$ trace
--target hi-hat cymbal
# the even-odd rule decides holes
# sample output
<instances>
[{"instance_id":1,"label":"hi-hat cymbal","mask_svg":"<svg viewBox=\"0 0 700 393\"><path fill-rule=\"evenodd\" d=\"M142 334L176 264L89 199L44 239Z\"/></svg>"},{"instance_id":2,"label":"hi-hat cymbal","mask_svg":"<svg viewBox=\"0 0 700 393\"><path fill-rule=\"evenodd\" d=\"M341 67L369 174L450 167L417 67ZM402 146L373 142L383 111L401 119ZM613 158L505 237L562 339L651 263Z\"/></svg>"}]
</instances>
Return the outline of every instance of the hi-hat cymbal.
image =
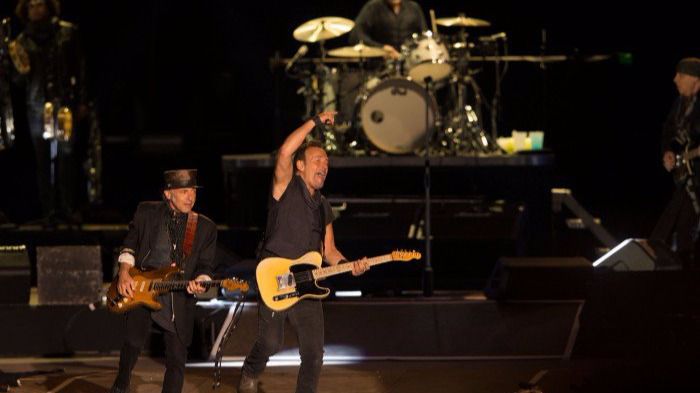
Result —
<instances>
[{"instance_id":1,"label":"hi-hat cymbal","mask_svg":"<svg viewBox=\"0 0 700 393\"><path fill-rule=\"evenodd\" d=\"M385 51L381 48L367 46L361 43L353 46L348 46L335 49L328 51L328 54L335 57L356 58L381 57L385 55Z\"/></svg>"},{"instance_id":2,"label":"hi-hat cymbal","mask_svg":"<svg viewBox=\"0 0 700 393\"><path fill-rule=\"evenodd\" d=\"M473 18L468 17L460 15L461 16L453 17L440 18L436 20L437 24L442 26L449 27L457 26L458 27L483 27L490 26L490 22L484 20Z\"/></svg>"},{"instance_id":3,"label":"hi-hat cymbal","mask_svg":"<svg viewBox=\"0 0 700 393\"><path fill-rule=\"evenodd\" d=\"M354 27L354 23L352 20L340 17L322 17L307 21L294 30L293 35L296 40L304 42L316 42L340 36L347 33Z\"/></svg>"}]
</instances>

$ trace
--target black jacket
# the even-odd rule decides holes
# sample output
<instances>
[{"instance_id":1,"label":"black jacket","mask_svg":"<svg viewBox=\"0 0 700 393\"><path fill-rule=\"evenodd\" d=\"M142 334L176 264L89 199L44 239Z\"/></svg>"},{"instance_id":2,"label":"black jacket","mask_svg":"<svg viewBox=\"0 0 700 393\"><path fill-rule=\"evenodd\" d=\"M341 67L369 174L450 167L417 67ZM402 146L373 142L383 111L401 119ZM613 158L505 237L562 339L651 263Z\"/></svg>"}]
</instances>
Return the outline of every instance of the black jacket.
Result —
<instances>
[{"instance_id":1,"label":"black jacket","mask_svg":"<svg viewBox=\"0 0 700 393\"><path fill-rule=\"evenodd\" d=\"M163 219L170 208L163 202L142 202L138 206L127 235L124 241L122 249L130 249L134 251L136 262L136 267L141 267L143 262L147 258L154 243L157 239L159 229ZM209 218L200 214L198 219L195 237L190 256L184 262L184 280L191 280L202 274L212 276L214 268L214 261L217 237L216 225ZM175 316L175 324L178 335L186 345L190 343L192 335L193 322L196 299L191 295L185 292L174 292L173 301Z\"/></svg>"}]
</instances>

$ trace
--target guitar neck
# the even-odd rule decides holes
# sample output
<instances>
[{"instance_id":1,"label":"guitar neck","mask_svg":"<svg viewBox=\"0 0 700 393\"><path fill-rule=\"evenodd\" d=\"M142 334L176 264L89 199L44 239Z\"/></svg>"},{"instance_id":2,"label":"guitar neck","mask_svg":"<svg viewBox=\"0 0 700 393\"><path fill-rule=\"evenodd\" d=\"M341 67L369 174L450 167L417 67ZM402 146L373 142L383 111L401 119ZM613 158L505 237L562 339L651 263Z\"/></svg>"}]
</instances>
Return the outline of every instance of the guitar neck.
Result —
<instances>
[{"instance_id":1,"label":"guitar neck","mask_svg":"<svg viewBox=\"0 0 700 393\"><path fill-rule=\"evenodd\" d=\"M314 269L313 272L314 279L321 279L332 276L352 271L352 266L354 262L360 261L358 260L347 263L341 264L326 267L322 268ZM372 266L389 262L393 261L391 253L379 256L366 259L368 263L371 267Z\"/></svg>"},{"instance_id":2,"label":"guitar neck","mask_svg":"<svg viewBox=\"0 0 700 393\"><path fill-rule=\"evenodd\" d=\"M186 290L189 281L159 281L153 283L153 290L160 291L169 291ZM199 281L198 283L207 289L214 287L220 287L223 280L211 280L209 281Z\"/></svg>"},{"instance_id":3,"label":"guitar neck","mask_svg":"<svg viewBox=\"0 0 700 393\"><path fill-rule=\"evenodd\" d=\"M692 160L697 158L700 157L700 146L697 147L692 149L687 152L685 158L687 160Z\"/></svg>"}]
</instances>

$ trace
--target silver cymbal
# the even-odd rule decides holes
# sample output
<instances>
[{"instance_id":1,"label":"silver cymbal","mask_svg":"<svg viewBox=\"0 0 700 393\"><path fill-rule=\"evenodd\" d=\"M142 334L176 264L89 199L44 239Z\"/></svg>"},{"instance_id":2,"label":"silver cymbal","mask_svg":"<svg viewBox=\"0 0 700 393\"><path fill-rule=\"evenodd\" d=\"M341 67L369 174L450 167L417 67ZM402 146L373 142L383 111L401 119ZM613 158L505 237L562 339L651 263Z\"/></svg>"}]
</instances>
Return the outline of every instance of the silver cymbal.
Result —
<instances>
[{"instance_id":1,"label":"silver cymbal","mask_svg":"<svg viewBox=\"0 0 700 393\"><path fill-rule=\"evenodd\" d=\"M322 17L310 20L304 23L295 29L293 33L294 38L299 41L312 43L337 37L347 33L354 27L354 22L350 19L339 17Z\"/></svg>"},{"instance_id":2,"label":"silver cymbal","mask_svg":"<svg viewBox=\"0 0 700 393\"><path fill-rule=\"evenodd\" d=\"M484 27L492 25L488 21L464 16L462 15L455 17L451 17L439 18L435 21L439 25L447 27Z\"/></svg>"},{"instance_id":3,"label":"silver cymbal","mask_svg":"<svg viewBox=\"0 0 700 393\"><path fill-rule=\"evenodd\" d=\"M328 55L336 57L353 58L383 57L385 55L385 51L382 48L372 47L360 43L360 44L338 48L328 51Z\"/></svg>"}]
</instances>

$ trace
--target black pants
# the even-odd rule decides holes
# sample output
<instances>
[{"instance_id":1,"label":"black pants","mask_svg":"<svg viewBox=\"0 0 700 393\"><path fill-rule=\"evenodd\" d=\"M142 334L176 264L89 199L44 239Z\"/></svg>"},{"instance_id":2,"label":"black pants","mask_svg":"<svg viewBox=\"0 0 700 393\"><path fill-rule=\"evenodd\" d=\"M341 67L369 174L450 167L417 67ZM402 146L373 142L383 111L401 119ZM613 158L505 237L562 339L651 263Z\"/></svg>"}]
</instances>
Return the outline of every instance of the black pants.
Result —
<instances>
[{"instance_id":1,"label":"black pants","mask_svg":"<svg viewBox=\"0 0 700 393\"><path fill-rule=\"evenodd\" d=\"M290 309L280 312L274 312L259 301L258 326L258 333L256 341L242 368L242 374L252 377L257 377L263 372L270 357L279 351L284 341L284 323L288 317L297 334L301 359L301 366L298 375L296 393L311 393L316 392L323 360L324 322L322 303L318 300L302 300Z\"/></svg>"},{"instance_id":2,"label":"black pants","mask_svg":"<svg viewBox=\"0 0 700 393\"><path fill-rule=\"evenodd\" d=\"M120 352L119 370L111 392L116 393L128 392L132 371L143 347L152 325L159 326L152 322L150 312L141 306L129 312L126 317L126 338ZM166 370L164 378L162 393L181 393L184 380L185 365L187 358L187 347L175 332L164 331L166 358Z\"/></svg>"},{"instance_id":3,"label":"black pants","mask_svg":"<svg viewBox=\"0 0 700 393\"><path fill-rule=\"evenodd\" d=\"M676 254L682 263L685 269L697 267L696 261L700 254L700 247L695 235L700 218L695 211L690 197L687 191L684 187L678 187L674 193L671 200L665 209L651 234L650 239L663 242L670 246L672 242L673 235L675 235Z\"/></svg>"},{"instance_id":4,"label":"black pants","mask_svg":"<svg viewBox=\"0 0 700 393\"><path fill-rule=\"evenodd\" d=\"M75 136L70 142L55 142L55 159L52 167L52 142L43 139L43 102L40 106L32 108L29 112L28 117L31 138L35 156L38 192L42 210L42 217L46 218L52 216L63 218L69 218L76 206L76 181L79 171L74 152L75 148Z\"/></svg>"}]
</instances>

